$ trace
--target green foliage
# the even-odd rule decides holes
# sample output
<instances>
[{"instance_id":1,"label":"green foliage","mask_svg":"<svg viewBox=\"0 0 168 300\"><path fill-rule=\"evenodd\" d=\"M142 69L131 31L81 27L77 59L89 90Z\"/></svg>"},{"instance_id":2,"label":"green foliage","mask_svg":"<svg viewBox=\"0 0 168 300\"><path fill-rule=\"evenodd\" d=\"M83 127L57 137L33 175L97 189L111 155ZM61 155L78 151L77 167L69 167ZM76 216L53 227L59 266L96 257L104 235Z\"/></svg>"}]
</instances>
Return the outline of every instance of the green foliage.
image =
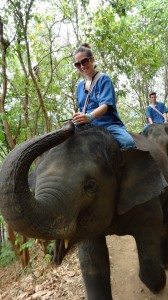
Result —
<instances>
[{"instance_id":1,"label":"green foliage","mask_svg":"<svg viewBox=\"0 0 168 300\"><path fill-rule=\"evenodd\" d=\"M161 92L167 96L167 81L166 77L168 58L168 43L167 24L167 17L168 11L166 8L166 1L162 2L158 0L148 1L126 1L120 0L118 1L105 1L106 5L98 8L92 22L92 30L90 36L90 40L94 45L94 47L97 51L101 67L105 71L109 73L112 77L118 94L125 93L128 97L131 92L134 96L134 101L128 104L129 108L132 112L132 127L137 128L137 126L134 127L134 118L137 119L135 111L139 112L138 118L139 118L138 124L144 125L145 117L145 108L148 103L148 94L150 90L154 88L154 79L164 65L165 71L165 76L163 79L166 88ZM121 75L125 76L125 85L121 85ZM124 112L124 106L121 105L120 109ZM124 118L127 126L128 118Z\"/></svg>"},{"instance_id":2,"label":"green foliage","mask_svg":"<svg viewBox=\"0 0 168 300\"><path fill-rule=\"evenodd\" d=\"M53 257L54 247L55 246L54 243L56 242L52 241L47 245L47 247L46 252L44 258L44 259L47 263L51 262Z\"/></svg>"},{"instance_id":3,"label":"green foliage","mask_svg":"<svg viewBox=\"0 0 168 300\"><path fill-rule=\"evenodd\" d=\"M20 249L20 251L27 249L31 249L35 243L35 240L34 239L30 239L25 243L21 244Z\"/></svg>"},{"instance_id":4,"label":"green foliage","mask_svg":"<svg viewBox=\"0 0 168 300\"><path fill-rule=\"evenodd\" d=\"M12 263L16 260L16 256L13 250L12 249L11 243L8 241L7 241L2 244L2 246L0 256L0 266L4 267Z\"/></svg>"},{"instance_id":5,"label":"green foliage","mask_svg":"<svg viewBox=\"0 0 168 300\"><path fill-rule=\"evenodd\" d=\"M137 119L137 131L144 121L144 113L148 100L147 96L150 89L155 88L154 79L160 70L165 70L162 80L164 84L161 93L167 97L167 81L166 76L168 61L168 40L167 21L168 17L167 0L136 0L98 1L97 8L93 8L90 1L75 0L71 1L64 0L59 3L55 0L41 2L34 0L32 7L29 1L9 1L3 10L4 22L4 35L12 41L8 49L7 54L8 89L5 104L6 113L2 118L6 117L12 130L12 135L16 140L17 144L32 136L45 132L45 118L36 85L41 93L51 126L51 130L62 126L61 120L71 118L76 103L75 98L75 90L79 76L72 64L74 51L84 40L91 44L99 68L111 76L115 85L117 94L127 99L132 92L136 101L130 102L128 106L132 116L129 122L129 127L134 125L133 118ZM28 61L27 42L29 46L31 67L38 66L38 73L33 72L37 84L30 75ZM4 148L7 144L1 117L0 144ZM124 112L127 106L123 102L118 102L119 110ZM125 77L125 83L121 85L121 75ZM128 123L128 118L124 118ZM29 4L30 10L28 14ZM20 16L17 12L21 12Z\"/></svg>"},{"instance_id":6,"label":"green foliage","mask_svg":"<svg viewBox=\"0 0 168 300\"><path fill-rule=\"evenodd\" d=\"M53 241L52 241L48 244L47 249L47 253L51 255L53 254L54 246L55 246L55 242Z\"/></svg>"},{"instance_id":7,"label":"green foliage","mask_svg":"<svg viewBox=\"0 0 168 300\"><path fill-rule=\"evenodd\" d=\"M45 253L44 260L46 263L50 263L52 260L52 255L48 253L46 255Z\"/></svg>"},{"instance_id":8,"label":"green foliage","mask_svg":"<svg viewBox=\"0 0 168 300\"><path fill-rule=\"evenodd\" d=\"M3 217L0 215L0 225L4 223Z\"/></svg>"},{"instance_id":9,"label":"green foliage","mask_svg":"<svg viewBox=\"0 0 168 300\"><path fill-rule=\"evenodd\" d=\"M14 250L13 252L12 246L10 242L11 241L6 240L0 243L0 266L3 267L8 266L6 265L10 264L16 260L16 256ZM0 224L1 226L4 225L4 220L2 216L0 214Z\"/></svg>"}]
</instances>

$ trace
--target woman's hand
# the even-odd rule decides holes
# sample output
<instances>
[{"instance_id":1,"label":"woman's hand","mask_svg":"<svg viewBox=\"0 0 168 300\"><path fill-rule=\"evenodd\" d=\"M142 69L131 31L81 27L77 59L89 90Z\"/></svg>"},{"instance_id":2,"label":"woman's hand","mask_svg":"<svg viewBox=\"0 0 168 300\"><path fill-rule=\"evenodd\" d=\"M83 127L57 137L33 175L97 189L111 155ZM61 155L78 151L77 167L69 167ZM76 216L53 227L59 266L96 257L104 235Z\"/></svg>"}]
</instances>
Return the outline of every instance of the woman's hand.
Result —
<instances>
[{"instance_id":1,"label":"woman's hand","mask_svg":"<svg viewBox=\"0 0 168 300\"><path fill-rule=\"evenodd\" d=\"M81 112L78 112L74 114L72 119L75 124L80 124L89 123L90 121L87 114L85 114Z\"/></svg>"},{"instance_id":2,"label":"woman's hand","mask_svg":"<svg viewBox=\"0 0 168 300\"><path fill-rule=\"evenodd\" d=\"M81 112L78 112L73 115L73 122L77 124L82 124L91 122L93 119L102 117L107 111L108 107L106 104L103 104L97 108L90 113L83 114L85 113Z\"/></svg>"}]
</instances>

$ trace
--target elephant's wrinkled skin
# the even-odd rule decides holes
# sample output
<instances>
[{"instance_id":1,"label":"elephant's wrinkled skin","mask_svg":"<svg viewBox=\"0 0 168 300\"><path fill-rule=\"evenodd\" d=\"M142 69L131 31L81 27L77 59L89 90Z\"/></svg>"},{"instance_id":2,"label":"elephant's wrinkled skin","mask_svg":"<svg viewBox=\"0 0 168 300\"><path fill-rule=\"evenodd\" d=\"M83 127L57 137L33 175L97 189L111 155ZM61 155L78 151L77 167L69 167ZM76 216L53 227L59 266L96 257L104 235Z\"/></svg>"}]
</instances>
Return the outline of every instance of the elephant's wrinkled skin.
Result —
<instances>
[{"instance_id":1,"label":"elephant's wrinkled skin","mask_svg":"<svg viewBox=\"0 0 168 300\"><path fill-rule=\"evenodd\" d=\"M128 234L133 236L136 240L139 258L141 280L154 292L158 292L165 286L166 278L162 265L168 264L168 241L167 237L168 231L168 206L167 197L168 165L167 156L162 152L155 151L155 145L144 137L140 135L134 136L138 147L143 150L134 149L130 150L120 150L117 144L108 133L95 127L82 129L74 134L74 127L73 123L67 123L64 127L55 133L51 133L35 138L20 145L9 154L2 167L0 174L0 206L2 214L7 222L17 231L29 237L57 240L56 252L59 263L64 256L75 243L79 243L79 257L87 294L88 300L108 300L112 299L111 291L109 259L105 236L111 234L124 235ZM36 178L35 197L30 191L28 185L28 172L31 164L35 158L51 148L36 169ZM162 237L162 248L160 252L161 235Z\"/></svg>"}]
</instances>

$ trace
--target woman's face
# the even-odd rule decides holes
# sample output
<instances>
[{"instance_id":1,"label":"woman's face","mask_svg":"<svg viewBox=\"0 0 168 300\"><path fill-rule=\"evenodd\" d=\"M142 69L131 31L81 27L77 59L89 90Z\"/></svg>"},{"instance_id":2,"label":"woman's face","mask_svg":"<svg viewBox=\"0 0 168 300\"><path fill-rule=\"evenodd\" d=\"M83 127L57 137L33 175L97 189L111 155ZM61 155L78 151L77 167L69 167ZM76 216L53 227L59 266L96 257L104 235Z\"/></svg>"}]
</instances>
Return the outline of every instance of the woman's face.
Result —
<instances>
[{"instance_id":1,"label":"woman's face","mask_svg":"<svg viewBox=\"0 0 168 300\"><path fill-rule=\"evenodd\" d=\"M87 54L84 52L78 52L75 56L75 64L74 62L75 67L79 70L79 72L85 76L85 77L89 76L93 77L91 76L95 73L94 64L94 60L93 56L91 59L91 57L87 57Z\"/></svg>"}]
</instances>

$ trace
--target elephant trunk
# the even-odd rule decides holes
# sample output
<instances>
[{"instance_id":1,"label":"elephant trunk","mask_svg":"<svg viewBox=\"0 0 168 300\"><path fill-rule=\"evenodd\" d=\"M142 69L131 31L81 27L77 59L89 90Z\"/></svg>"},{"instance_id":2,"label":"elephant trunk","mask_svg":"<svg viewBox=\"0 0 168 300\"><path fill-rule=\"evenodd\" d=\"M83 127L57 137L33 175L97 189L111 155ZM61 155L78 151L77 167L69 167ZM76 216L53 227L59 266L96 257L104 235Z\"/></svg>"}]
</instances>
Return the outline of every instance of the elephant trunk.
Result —
<instances>
[{"instance_id":1,"label":"elephant trunk","mask_svg":"<svg viewBox=\"0 0 168 300\"><path fill-rule=\"evenodd\" d=\"M46 239L65 238L73 228L74 224L64 216L59 211L48 209L47 203L39 200L34 197L29 188L28 181L28 174L30 166L35 159L44 152L65 141L68 137L74 133L74 126L72 122L70 122L56 132L49 133L35 138L20 145L10 152L3 164L0 174L0 210L6 222L16 231L29 237L33 237Z\"/></svg>"}]
</instances>

